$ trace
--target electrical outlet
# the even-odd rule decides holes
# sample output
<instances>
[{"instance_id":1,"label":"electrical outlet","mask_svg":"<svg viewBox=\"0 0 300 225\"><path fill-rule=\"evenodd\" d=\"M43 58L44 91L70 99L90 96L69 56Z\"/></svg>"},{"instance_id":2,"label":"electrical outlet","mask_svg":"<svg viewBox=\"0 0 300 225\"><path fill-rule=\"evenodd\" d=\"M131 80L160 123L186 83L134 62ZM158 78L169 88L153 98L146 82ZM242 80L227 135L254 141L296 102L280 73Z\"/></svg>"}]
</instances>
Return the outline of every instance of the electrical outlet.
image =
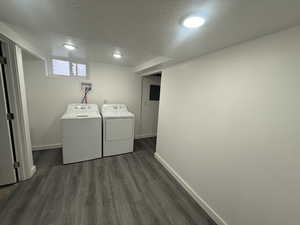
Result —
<instances>
[{"instance_id":1,"label":"electrical outlet","mask_svg":"<svg viewBox=\"0 0 300 225\"><path fill-rule=\"evenodd\" d=\"M81 90L84 90L82 91L86 90L87 87L89 91L90 90L91 92L92 88L92 83L82 82L81 85Z\"/></svg>"}]
</instances>

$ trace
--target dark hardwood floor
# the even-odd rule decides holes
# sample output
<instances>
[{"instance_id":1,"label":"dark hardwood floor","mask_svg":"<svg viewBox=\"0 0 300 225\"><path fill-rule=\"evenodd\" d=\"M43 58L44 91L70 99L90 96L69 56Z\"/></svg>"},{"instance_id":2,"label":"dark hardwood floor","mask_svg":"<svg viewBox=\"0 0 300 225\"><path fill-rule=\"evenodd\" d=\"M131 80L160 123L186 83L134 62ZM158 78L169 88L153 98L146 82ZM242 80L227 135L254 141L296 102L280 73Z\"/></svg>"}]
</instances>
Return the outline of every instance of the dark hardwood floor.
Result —
<instances>
[{"instance_id":1,"label":"dark hardwood floor","mask_svg":"<svg viewBox=\"0 0 300 225\"><path fill-rule=\"evenodd\" d=\"M135 149L133 153L62 166L61 149L34 152L34 160L37 167L37 172L33 178L13 186L14 188L8 196L0 201L0 225L7 225L161 225L203 225L214 224L205 213L165 169L154 159L153 154L155 150L156 140L152 138L135 140Z\"/></svg>"}]
</instances>

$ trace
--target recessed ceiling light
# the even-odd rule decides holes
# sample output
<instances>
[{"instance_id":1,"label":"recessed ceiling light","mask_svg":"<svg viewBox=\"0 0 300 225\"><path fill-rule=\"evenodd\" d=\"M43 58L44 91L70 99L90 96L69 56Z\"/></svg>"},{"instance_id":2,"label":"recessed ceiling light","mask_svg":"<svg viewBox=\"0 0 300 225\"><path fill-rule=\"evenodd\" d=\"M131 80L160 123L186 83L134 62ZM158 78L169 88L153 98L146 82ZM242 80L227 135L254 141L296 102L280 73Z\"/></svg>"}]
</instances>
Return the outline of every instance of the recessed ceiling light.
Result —
<instances>
[{"instance_id":1,"label":"recessed ceiling light","mask_svg":"<svg viewBox=\"0 0 300 225\"><path fill-rule=\"evenodd\" d=\"M122 56L121 52L117 51L116 50L113 54L113 57L117 59L123 58L122 57Z\"/></svg>"},{"instance_id":2,"label":"recessed ceiling light","mask_svg":"<svg viewBox=\"0 0 300 225\"><path fill-rule=\"evenodd\" d=\"M201 17L197 16L188 16L190 17L185 18L182 23L183 26L190 29L193 29L201 27L205 23L205 19Z\"/></svg>"},{"instance_id":3,"label":"recessed ceiling light","mask_svg":"<svg viewBox=\"0 0 300 225\"><path fill-rule=\"evenodd\" d=\"M63 45L66 49L70 50L74 50L77 48L73 45L71 44L67 44L67 43Z\"/></svg>"}]
</instances>

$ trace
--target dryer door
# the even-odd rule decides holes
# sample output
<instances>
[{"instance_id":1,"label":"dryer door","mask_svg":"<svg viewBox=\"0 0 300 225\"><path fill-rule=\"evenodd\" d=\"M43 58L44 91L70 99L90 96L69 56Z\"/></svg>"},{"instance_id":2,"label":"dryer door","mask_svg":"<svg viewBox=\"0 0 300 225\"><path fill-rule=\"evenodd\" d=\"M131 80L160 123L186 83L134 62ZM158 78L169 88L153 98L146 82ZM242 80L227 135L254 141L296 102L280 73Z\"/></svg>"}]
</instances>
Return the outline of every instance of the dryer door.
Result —
<instances>
[{"instance_id":1,"label":"dryer door","mask_svg":"<svg viewBox=\"0 0 300 225\"><path fill-rule=\"evenodd\" d=\"M129 139L133 137L133 119L129 118L123 118L119 119L107 119L106 122L106 140L109 141L122 140Z\"/></svg>"}]
</instances>

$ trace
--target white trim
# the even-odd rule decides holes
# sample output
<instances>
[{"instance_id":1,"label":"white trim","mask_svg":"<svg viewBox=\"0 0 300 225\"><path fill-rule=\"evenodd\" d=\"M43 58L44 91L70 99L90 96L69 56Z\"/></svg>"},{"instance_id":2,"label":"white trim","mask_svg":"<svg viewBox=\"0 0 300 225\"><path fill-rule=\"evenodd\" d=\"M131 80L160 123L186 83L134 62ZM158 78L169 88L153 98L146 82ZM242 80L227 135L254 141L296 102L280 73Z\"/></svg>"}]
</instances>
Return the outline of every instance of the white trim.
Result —
<instances>
[{"instance_id":1,"label":"white trim","mask_svg":"<svg viewBox=\"0 0 300 225\"><path fill-rule=\"evenodd\" d=\"M34 164L31 169L31 177L35 174L36 170L36 166Z\"/></svg>"},{"instance_id":2,"label":"white trim","mask_svg":"<svg viewBox=\"0 0 300 225\"><path fill-rule=\"evenodd\" d=\"M192 187L175 171L161 156L157 153L154 154L155 157L161 164L181 185L191 196L206 212L218 225L228 225L209 205L204 199L200 197Z\"/></svg>"},{"instance_id":3,"label":"white trim","mask_svg":"<svg viewBox=\"0 0 300 225\"><path fill-rule=\"evenodd\" d=\"M155 134L137 134L135 137L135 139L140 139L145 138L156 137L157 136L156 132Z\"/></svg>"},{"instance_id":4,"label":"white trim","mask_svg":"<svg viewBox=\"0 0 300 225\"><path fill-rule=\"evenodd\" d=\"M137 73L146 73L150 71L148 70L157 70L157 67L161 66L172 60L172 59L167 57L161 56L154 58L136 67L134 72Z\"/></svg>"},{"instance_id":5,"label":"white trim","mask_svg":"<svg viewBox=\"0 0 300 225\"><path fill-rule=\"evenodd\" d=\"M162 68L158 68L158 69L149 70L145 72L141 73L136 73L142 77L151 75L159 73L162 73L163 69Z\"/></svg>"},{"instance_id":6,"label":"white trim","mask_svg":"<svg viewBox=\"0 0 300 225\"><path fill-rule=\"evenodd\" d=\"M0 35L0 39L8 45L5 51L4 51L7 58L8 58L7 71L10 76L7 76L8 78L7 82L8 86L8 93L11 105L11 109L15 115L15 119L12 125L14 136L14 141L16 149L16 160L21 163L18 169L19 181L25 180L31 177L33 162L31 148L30 134L29 127L27 106L26 95L22 62L22 55L21 48L10 40Z\"/></svg>"},{"instance_id":7,"label":"white trim","mask_svg":"<svg viewBox=\"0 0 300 225\"><path fill-rule=\"evenodd\" d=\"M37 146L32 146L32 151L48 150L52 149L54 150L58 148L61 148L62 146L62 144L60 143L56 143L58 144L41 145Z\"/></svg>"}]
</instances>

